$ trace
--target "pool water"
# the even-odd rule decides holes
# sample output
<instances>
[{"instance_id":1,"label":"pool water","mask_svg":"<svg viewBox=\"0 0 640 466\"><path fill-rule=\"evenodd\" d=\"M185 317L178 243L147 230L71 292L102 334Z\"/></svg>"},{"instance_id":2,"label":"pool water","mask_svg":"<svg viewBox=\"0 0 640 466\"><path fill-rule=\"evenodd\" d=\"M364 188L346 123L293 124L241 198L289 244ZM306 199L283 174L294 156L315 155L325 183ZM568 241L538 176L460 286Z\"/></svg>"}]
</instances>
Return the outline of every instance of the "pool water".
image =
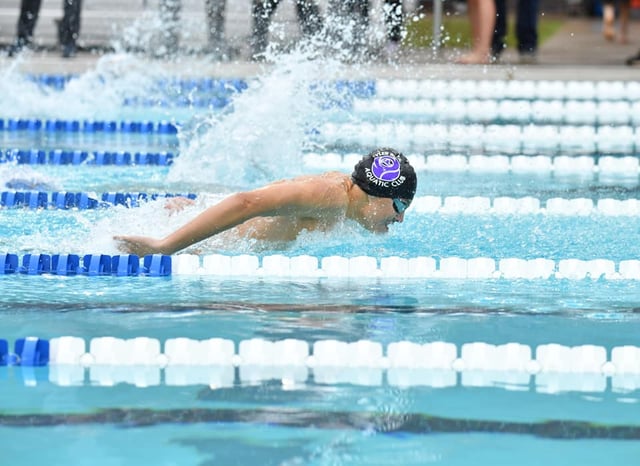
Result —
<instances>
[{"instance_id":1,"label":"pool water","mask_svg":"<svg viewBox=\"0 0 640 466\"><path fill-rule=\"evenodd\" d=\"M72 335L85 341L87 353L73 365L51 364L45 367L0 366L0 433L3 464L150 464L165 465L250 464L635 464L640 454L638 415L640 365L632 359L627 372L616 372L623 360L613 358L617 348L638 348L640 282L623 274L621 263L638 258L640 215L635 210L606 209L597 201L637 199L638 170L620 170L602 161L597 170L485 170L471 166L428 169L434 151L418 141L417 130L399 139L402 127L389 138L416 163L419 180L416 202L386 236L375 236L348 222L326 235L306 233L289 246L222 245L212 240L187 252L198 256L250 254L264 264L268 257L356 258L368 255L380 268L383 258L433 258L440 267L449 259L551 259L557 267L549 278L508 278L501 269L476 279L471 276L271 276L253 273L226 275L202 269L167 277L10 274L0 276L0 338L10 342L32 335L49 341ZM349 168L349 161L379 144L379 135L363 141L324 141L323 125L364 124L425 124L399 111L358 112L357 99L374 100L390 83L371 81L333 87L332 72L308 79L308 64L294 60L232 89L227 106L194 104L194 94L212 91L157 85L163 74L134 67L130 75L82 75L56 91L17 74L5 88L29 97L3 109L0 118L72 121L173 121L178 134L11 129L0 130L0 151L20 149L172 153L172 165L31 165L5 161L0 166L1 192L18 178L42 191L102 193L107 192L196 193L196 206L170 216L159 199L136 207L110 206L94 209L0 208L0 254L118 254L112 235L130 233L162 236L230 192L256 186L276 176ZM238 358L219 365L173 365L165 359L141 365L125 360L103 366L87 358L92 339L153 339L166 353L170 339L183 338L200 341L217 338L232 342ZM392 363L392 346L400 342L452 344L457 354L454 362L431 366ZM286 341L303 342L316 352L297 366L259 358L259 353L242 353L242 344ZM366 365L358 346L336 355L331 364L319 365L320 345L363 342L380 344L384 357ZM561 262L571 259L613 261L616 271L577 279L557 273ZM476 355L514 343L531 350L531 360L519 369L498 370L499 357ZM439 147L438 157L470 157L488 149L464 138L454 147ZM546 370L542 350L553 344L580 350ZM597 153L597 145L583 152L601 162L606 154L626 165L635 154L635 139L617 152ZM536 210L497 211L496 198L539 200ZM491 207L477 212L472 204L446 211L457 198L491 198ZM552 207L553 200L590 199L595 207L586 210ZM611 363L596 365L580 347L600 348ZM498 153L515 162L523 147L502 143ZM189 95L177 105L159 102L163 89L171 99ZM534 153L556 160L558 150L542 148ZM59 105L77 94L84 98L75 105ZM428 209L434 197L442 200L443 209ZM568 122L554 121L558 128L572 127Z\"/></svg>"}]
</instances>

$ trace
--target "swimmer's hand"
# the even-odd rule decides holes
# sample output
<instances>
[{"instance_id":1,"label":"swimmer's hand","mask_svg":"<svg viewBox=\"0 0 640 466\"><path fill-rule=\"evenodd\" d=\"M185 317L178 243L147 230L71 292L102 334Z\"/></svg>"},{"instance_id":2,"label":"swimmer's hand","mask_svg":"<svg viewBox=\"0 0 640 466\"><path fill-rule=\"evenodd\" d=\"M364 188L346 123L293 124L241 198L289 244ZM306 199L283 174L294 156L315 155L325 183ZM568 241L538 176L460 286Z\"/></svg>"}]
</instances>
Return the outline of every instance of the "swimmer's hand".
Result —
<instances>
[{"instance_id":1,"label":"swimmer's hand","mask_svg":"<svg viewBox=\"0 0 640 466\"><path fill-rule=\"evenodd\" d=\"M160 240L148 237L140 236L114 236L113 239L118 243L117 248L124 253L134 254L140 257L143 257L147 255L154 254L164 253Z\"/></svg>"}]
</instances>

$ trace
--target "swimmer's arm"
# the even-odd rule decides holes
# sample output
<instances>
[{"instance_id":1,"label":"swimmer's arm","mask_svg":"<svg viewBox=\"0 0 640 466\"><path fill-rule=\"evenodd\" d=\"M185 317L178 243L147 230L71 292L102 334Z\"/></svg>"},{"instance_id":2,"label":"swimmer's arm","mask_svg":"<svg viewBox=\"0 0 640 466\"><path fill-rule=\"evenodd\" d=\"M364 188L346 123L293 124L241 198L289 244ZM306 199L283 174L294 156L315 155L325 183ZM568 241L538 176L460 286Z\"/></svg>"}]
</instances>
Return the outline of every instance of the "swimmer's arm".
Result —
<instances>
[{"instance_id":1,"label":"swimmer's arm","mask_svg":"<svg viewBox=\"0 0 640 466\"><path fill-rule=\"evenodd\" d=\"M301 216L317 216L319 212L339 205L339 200L329 194L321 187L301 183L291 182L271 185L253 191L234 194L226 198L217 204L208 208L187 224L160 240L141 236L118 236L114 237L120 244L118 249L135 254L142 255L157 253L172 254L196 243L234 227L254 217L282 215Z\"/></svg>"}]
</instances>

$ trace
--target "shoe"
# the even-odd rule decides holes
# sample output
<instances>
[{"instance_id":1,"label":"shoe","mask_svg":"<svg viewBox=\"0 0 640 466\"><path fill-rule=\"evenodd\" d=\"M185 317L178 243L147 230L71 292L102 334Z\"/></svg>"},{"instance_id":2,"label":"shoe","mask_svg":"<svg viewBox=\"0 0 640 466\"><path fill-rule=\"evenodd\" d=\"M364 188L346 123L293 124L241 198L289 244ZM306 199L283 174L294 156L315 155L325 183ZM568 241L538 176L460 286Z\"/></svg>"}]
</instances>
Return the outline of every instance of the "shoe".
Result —
<instances>
[{"instance_id":1,"label":"shoe","mask_svg":"<svg viewBox=\"0 0 640 466\"><path fill-rule=\"evenodd\" d=\"M203 48L202 52L208 56L212 61L223 62L228 62L234 59L239 56L240 52L238 48L228 44L225 40L221 40L215 43L209 43L207 46Z\"/></svg>"},{"instance_id":2,"label":"shoe","mask_svg":"<svg viewBox=\"0 0 640 466\"><path fill-rule=\"evenodd\" d=\"M71 58L76 56L77 50L76 45L73 43L69 44L67 44L63 46L62 57L65 58Z\"/></svg>"},{"instance_id":3,"label":"shoe","mask_svg":"<svg viewBox=\"0 0 640 466\"><path fill-rule=\"evenodd\" d=\"M400 45L399 41L388 41L383 50L382 55L387 62L391 62L395 60L398 56L400 51Z\"/></svg>"},{"instance_id":4,"label":"shoe","mask_svg":"<svg viewBox=\"0 0 640 466\"><path fill-rule=\"evenodd\" d=\"M538 60L537 61L537 56L536 52L520 52L519 57L519 63L525 65L532 64L536 64Z\"/></svg>"},{"instance_id":5,"label":"shoe","mask_svg":"<svg viewBox=\"0 0 640 466\"><path fill-rule=\"evenodd\" d=\"M28 39L23 38L19 38L8 48L8 57L12 57L20 53L25 49L32 49L32 42Z\"/></svg>"},{"instance_id":6,"label":"shoe","mask_svg":"<svg viewBox=\"0 0 640 466\"><path fill-rule=\"evenodd\" d=\"M625 61L626 65L630 66L634 66L640 64L640 50L637 54L631 57L630 57Z\"/></svg>"},{"instance_id":7,"label":"shoe","mask_svg":"<svg viewBox=\"0 0 640 466\"><path fill-rule=\"evenodd\" d=\"M468 53L460 56L455 59L456 64L481 65L492 64L492 55L488 54L478 53L472 51Z\"/></svg>"}]
</instances>

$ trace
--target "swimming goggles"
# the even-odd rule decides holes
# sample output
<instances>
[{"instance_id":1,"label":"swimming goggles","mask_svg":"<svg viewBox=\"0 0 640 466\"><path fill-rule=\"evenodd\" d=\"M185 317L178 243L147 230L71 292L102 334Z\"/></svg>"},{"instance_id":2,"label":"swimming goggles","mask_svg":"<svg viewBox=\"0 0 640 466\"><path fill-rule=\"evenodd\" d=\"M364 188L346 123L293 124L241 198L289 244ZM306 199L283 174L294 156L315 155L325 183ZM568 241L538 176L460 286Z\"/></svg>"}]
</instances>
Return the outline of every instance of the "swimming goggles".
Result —
<instances>
[{"instance_id":1,"label":"swimming goggles","mask_svg":"<svg viewBox=\"0 0 640 466\"><path fill-rule=\"evenodd\" d=\"M399 198L394 198L392 199L394 211L398 214L402 214L410 205L410 201L405 201Z\"/></svg>"}]
</instances>

